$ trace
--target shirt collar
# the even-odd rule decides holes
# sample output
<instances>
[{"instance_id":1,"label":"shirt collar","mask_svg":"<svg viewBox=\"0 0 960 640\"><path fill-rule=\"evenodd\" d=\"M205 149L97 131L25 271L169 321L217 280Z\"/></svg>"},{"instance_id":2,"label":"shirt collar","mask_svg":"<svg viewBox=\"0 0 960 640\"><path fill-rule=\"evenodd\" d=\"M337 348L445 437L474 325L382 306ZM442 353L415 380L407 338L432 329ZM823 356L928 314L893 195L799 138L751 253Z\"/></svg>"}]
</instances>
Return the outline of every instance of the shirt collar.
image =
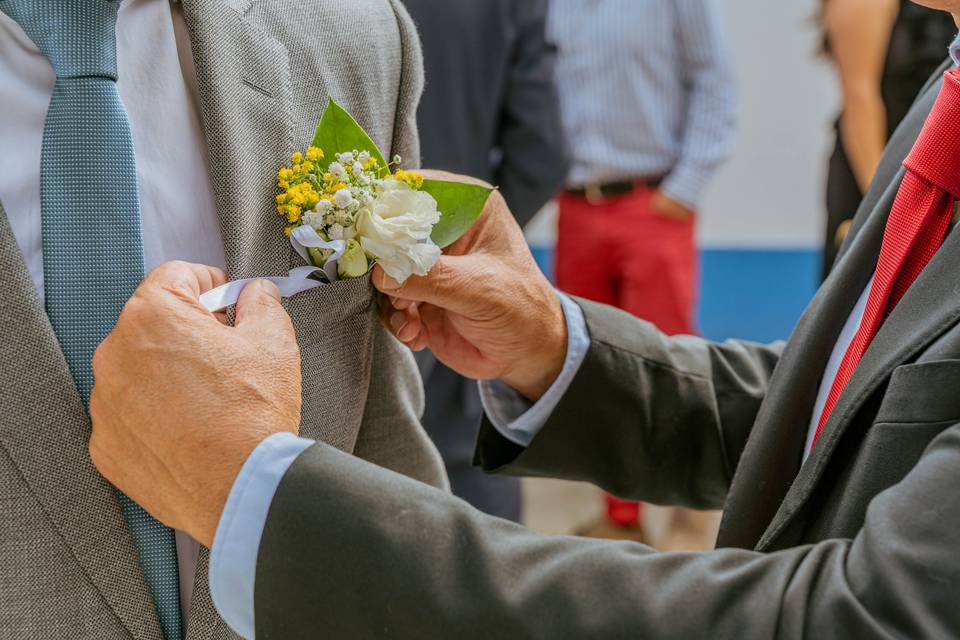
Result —
<instances>
[{"instance_id":1,"label":"shirt collar","mask_svg":"<svg viewBox=\"0 0 960 640\"><path fill-rule=\"evenodd\" d=\"M960 36L959 34L950 47L950 54L955 64L960 65Z\"/></svg>"}]
</instances>

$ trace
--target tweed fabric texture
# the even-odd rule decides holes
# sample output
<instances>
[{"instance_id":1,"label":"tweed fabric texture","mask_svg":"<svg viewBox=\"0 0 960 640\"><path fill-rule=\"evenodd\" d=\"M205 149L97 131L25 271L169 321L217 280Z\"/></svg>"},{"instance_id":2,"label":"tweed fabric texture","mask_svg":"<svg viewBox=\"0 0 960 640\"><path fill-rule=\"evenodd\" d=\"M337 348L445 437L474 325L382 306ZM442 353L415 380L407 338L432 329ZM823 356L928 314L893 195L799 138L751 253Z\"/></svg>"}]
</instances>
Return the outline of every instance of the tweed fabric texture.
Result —
<instances>
[{"instance_id":1,"label":"tweed fabric texture","mask_svg":"<svg viewBox=\"0 0 960 640\"><path fill-rule=\"evenodd\" d=\"M88 415L0 204L0 279L6 300L0 306L0 372L4 389L0 398L0 547L0 639L40 638L127 639L133 637L154 640L163 638L145 578L137 565L137 552L112 486L97 473L87 454L90 426Z\"/></svg>"},{"instance_id":2,"label":"tweed fabric texture","mask_svg":"<svg viewBox=\"0 0 960 640\"><path fill-rule=\"evenodd\" d=\"M41 160L41 203L46 309L83 401L88 401L94 382L92 363L94 351L112 329L125 304L144 277L143 246L134 148L130 125L116 86L117 70L115 30L118 2L101 0L10 0L1 8L20 25L51 63L57 76L45 124ZM133 537L167 640L182 638L175 534L122 494L119 499Z\"/></svg>"},{"instance_id":3,"label":"tweed fabric texture","mask_svg":"<svg viewBox=\"0 0 960 640\"><path fill-rule=\"evenodd\" d=\"M282 235L282 220L265 214L265 202L272 203L276 189L272 169L288 160L289 152L310 139L327 100L331 95L348 109L387 155L400 154L411 167L420 161L415 112L423 87L422 57L414 25L400 2L373 0L325 3L303 13L300 2L239 3L240 13L217 4L188 1L183 4L193 43L206 136L214 162L211 169L231 278L286 274L291 267L302 264ZM413 360L401 348L373 348L380 327L369 278L340 282L299 295L285 303L300 340L303 365L303 407L301 433L367 459L389 460L391 469L445 487L439 456L421 428L416 400L423 393ZM392 403L399 395L409 407L391 424L371 417L389 395ZM381 45L373 52L356 44L375 32ZM319 46L312 33L330 34ZM372 385L372 374L389 383ZM358 445L359 433L368 436Z\"/></svg>"},{"instance_id":4,"label":"tweed fabric texture","mask_svg":"<svg viewBox=\"0 0 960 640\"><path fill-rule=\"evenodd\" d=\"M329 95L351 110L387 155L399 152L411 166L420 154L414 117L422 83L419 42L405 11L393 0L332 0L318 4L295 0L184 0L172 6L186 19L218 213L230 277L285 274L299 259L282 236L282 221L272 212L275 168L288 161L291 150L309 140ZM6 293L0 312L0 374L0 447L9 453L9 461L0 450L0 501L7 518L0 520L0 565L18 570L0 570L0 638L163 639L163 635L132 539L112 488L94 471L87 453L90 422L0 205L0 289ZM422 391L411 356L380 326L370 279L357 279L314 290L287 302L303 352L303 433L437 486L446 486L442 463L419 425ZM184 630L187 640L232 640L236 638L213 608L208 589L206 550L201 550L193 596ZM377 47L363 46L376 33Z\"/></svg>"}]
</instances>

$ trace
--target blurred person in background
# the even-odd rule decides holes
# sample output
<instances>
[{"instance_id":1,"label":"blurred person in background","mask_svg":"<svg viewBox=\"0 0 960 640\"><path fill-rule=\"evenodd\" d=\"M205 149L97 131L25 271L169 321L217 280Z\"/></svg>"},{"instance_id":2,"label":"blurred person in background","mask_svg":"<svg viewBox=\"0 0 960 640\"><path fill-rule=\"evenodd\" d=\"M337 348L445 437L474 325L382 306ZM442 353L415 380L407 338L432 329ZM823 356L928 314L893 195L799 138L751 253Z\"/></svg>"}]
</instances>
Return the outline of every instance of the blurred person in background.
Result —
<instances>
[{"instance_id":1,"label":"blurred person in background","mask_svg":"<svg viewBox=\"0 0 960 640\"><path fill-rule=\"evenodd\" d=\"M556 272L558 287L569 293L616 306L657 325L668 334L692 334L697 284L696 217L703 193L714 172L731 151L735 132L735 85L726 47L719 0L552 0L549 33L561 52L556 66L563 118L574 161L560 203ZM606 517L581 533L598 537L643 538L639 505L608 496ZM701 547L711 543L703 517L678 511L670 515L679 529L692 529Z\"/></svg>"},{"instance_id":2,"label":"blurred person in background","mask_svg":"<svg viewBox=\"0 0 960 640\"><path fill-rule=\"evenodd\" d=\"M705 188L718 167L731 151L735 132L735 87L725 41L719 0L552 0L548 33L559 49L557 73L563 121L574 159L566 190L560 197L556 269L557 287L569 293L621 308L654 324L668 334L692 334L697 282L696 219ZM580 533L597 537L643 538L639 505L607 497L607 516ZM680 529L691 530L697 547L711 545L709 526L702 516L678 511L669 515Z\"/></svg>"},{"instance_id":3,"label":"blurred person in background","mask_svg":"<svg viewBox=\"0 0 960 640\"><path fill-rule=\"evenodd\" d=\"M950 14L925 8L907 0L823 0L822 21L824 32L824 50L837 67L842 95L842 112L836 124L837 135L835 148L829 162L826 201L827 213L822 272L824 279L829 274L853 217L873 176L889 138L908 112L922 86L942 62L943 50L955 36L957 29Z\"/></svg>"},{"instance_id":4,"label":"blurred person in background","mask_svg":"<svg viewBox=\"0 0 960 640\"><path fill-rule=\"evenodd\" d=\"M498 186L522 227L561 189L568 168L560 118L554 74L556 48L546 40L547 0L404 0L419 29L424 52L426 88L418 113L423 162L428 166L478 177ZM423 423L440 450L446 464L454 493L487 513L517 522L521 516L520 479L490 476L472 466L473 451L483 412L476 383L462 378L427 353L418 357L426 388L426 410Z\"/></svg>"}]
</instances>

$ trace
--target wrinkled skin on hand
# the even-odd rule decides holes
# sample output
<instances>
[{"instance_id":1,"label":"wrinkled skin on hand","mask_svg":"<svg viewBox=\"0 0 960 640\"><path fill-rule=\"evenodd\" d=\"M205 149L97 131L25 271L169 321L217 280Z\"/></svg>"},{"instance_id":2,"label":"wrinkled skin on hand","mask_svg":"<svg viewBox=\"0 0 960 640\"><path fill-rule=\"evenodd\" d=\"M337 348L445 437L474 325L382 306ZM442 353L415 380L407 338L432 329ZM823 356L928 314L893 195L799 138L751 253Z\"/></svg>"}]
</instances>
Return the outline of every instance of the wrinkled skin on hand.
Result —
<instances>
[{"instance_id":1,"label":"wrinkled skin on hand","mask_svg":"<svg viewBox=\"0 0 960 640\"><path fill-rule=\"evenodd\" d=\"M483 214L466 235L445 250L445 254L426 277L412 277L401 286L377 267L373 274L374 285L386 296L381 305L381 314L387 326L397 338L414 350L431 349L439 360L462 375L476 379L500 379L533 401L542 396L560 373L566 355L567 337L566 323L556 291L539 269L518 226L501 195L494 191ZM446 180L477 181L440 172L425 172L426 176Z\"/></svg>"},{"instance_id":2,"label":"wrinkled skin on hand","mask_svg":"<svg viewBox=\"0 0 960 640\"><path fill-rule=\"evenodd\" d=\"M164 524L185 531L209 548L232 484L250 453L265 437L284 431L297 434L300 419L301 391L300 356L290 318L281 306L275 285L261 280L246 286L238 303L235 327L225 325L224 317L209 313L198 303L199 295L227 281L224 273L217 269L183 263L167 263L150 274L125 307L112 334L99 346L93 362L96 382L89 402L93 428L89 449L93 461L105 477Z\"/></svg>"}]
</instances>

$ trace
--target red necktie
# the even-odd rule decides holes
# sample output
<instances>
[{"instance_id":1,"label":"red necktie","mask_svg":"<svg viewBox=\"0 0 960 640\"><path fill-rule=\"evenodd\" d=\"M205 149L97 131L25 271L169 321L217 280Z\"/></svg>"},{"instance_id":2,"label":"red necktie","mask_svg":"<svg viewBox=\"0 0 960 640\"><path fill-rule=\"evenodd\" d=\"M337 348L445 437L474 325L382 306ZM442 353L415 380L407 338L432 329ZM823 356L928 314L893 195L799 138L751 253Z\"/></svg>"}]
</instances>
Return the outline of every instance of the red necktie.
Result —
<instances>
[{"instance_id":1,"label":"red necktie","mask_svg":"<svg viewBox=\"0 0 960 640\"><path fill-rule=\"evenodd\" d=\"M943 87L914 147L903 164L907 170L887 222L872 286L860 326L845 354L830 390L813 442L817 441L838 400L884 320L899 302L943 243L954 209L954 199L960 199L960 70L946 72Z\"/></svg>"}]
</instances>

